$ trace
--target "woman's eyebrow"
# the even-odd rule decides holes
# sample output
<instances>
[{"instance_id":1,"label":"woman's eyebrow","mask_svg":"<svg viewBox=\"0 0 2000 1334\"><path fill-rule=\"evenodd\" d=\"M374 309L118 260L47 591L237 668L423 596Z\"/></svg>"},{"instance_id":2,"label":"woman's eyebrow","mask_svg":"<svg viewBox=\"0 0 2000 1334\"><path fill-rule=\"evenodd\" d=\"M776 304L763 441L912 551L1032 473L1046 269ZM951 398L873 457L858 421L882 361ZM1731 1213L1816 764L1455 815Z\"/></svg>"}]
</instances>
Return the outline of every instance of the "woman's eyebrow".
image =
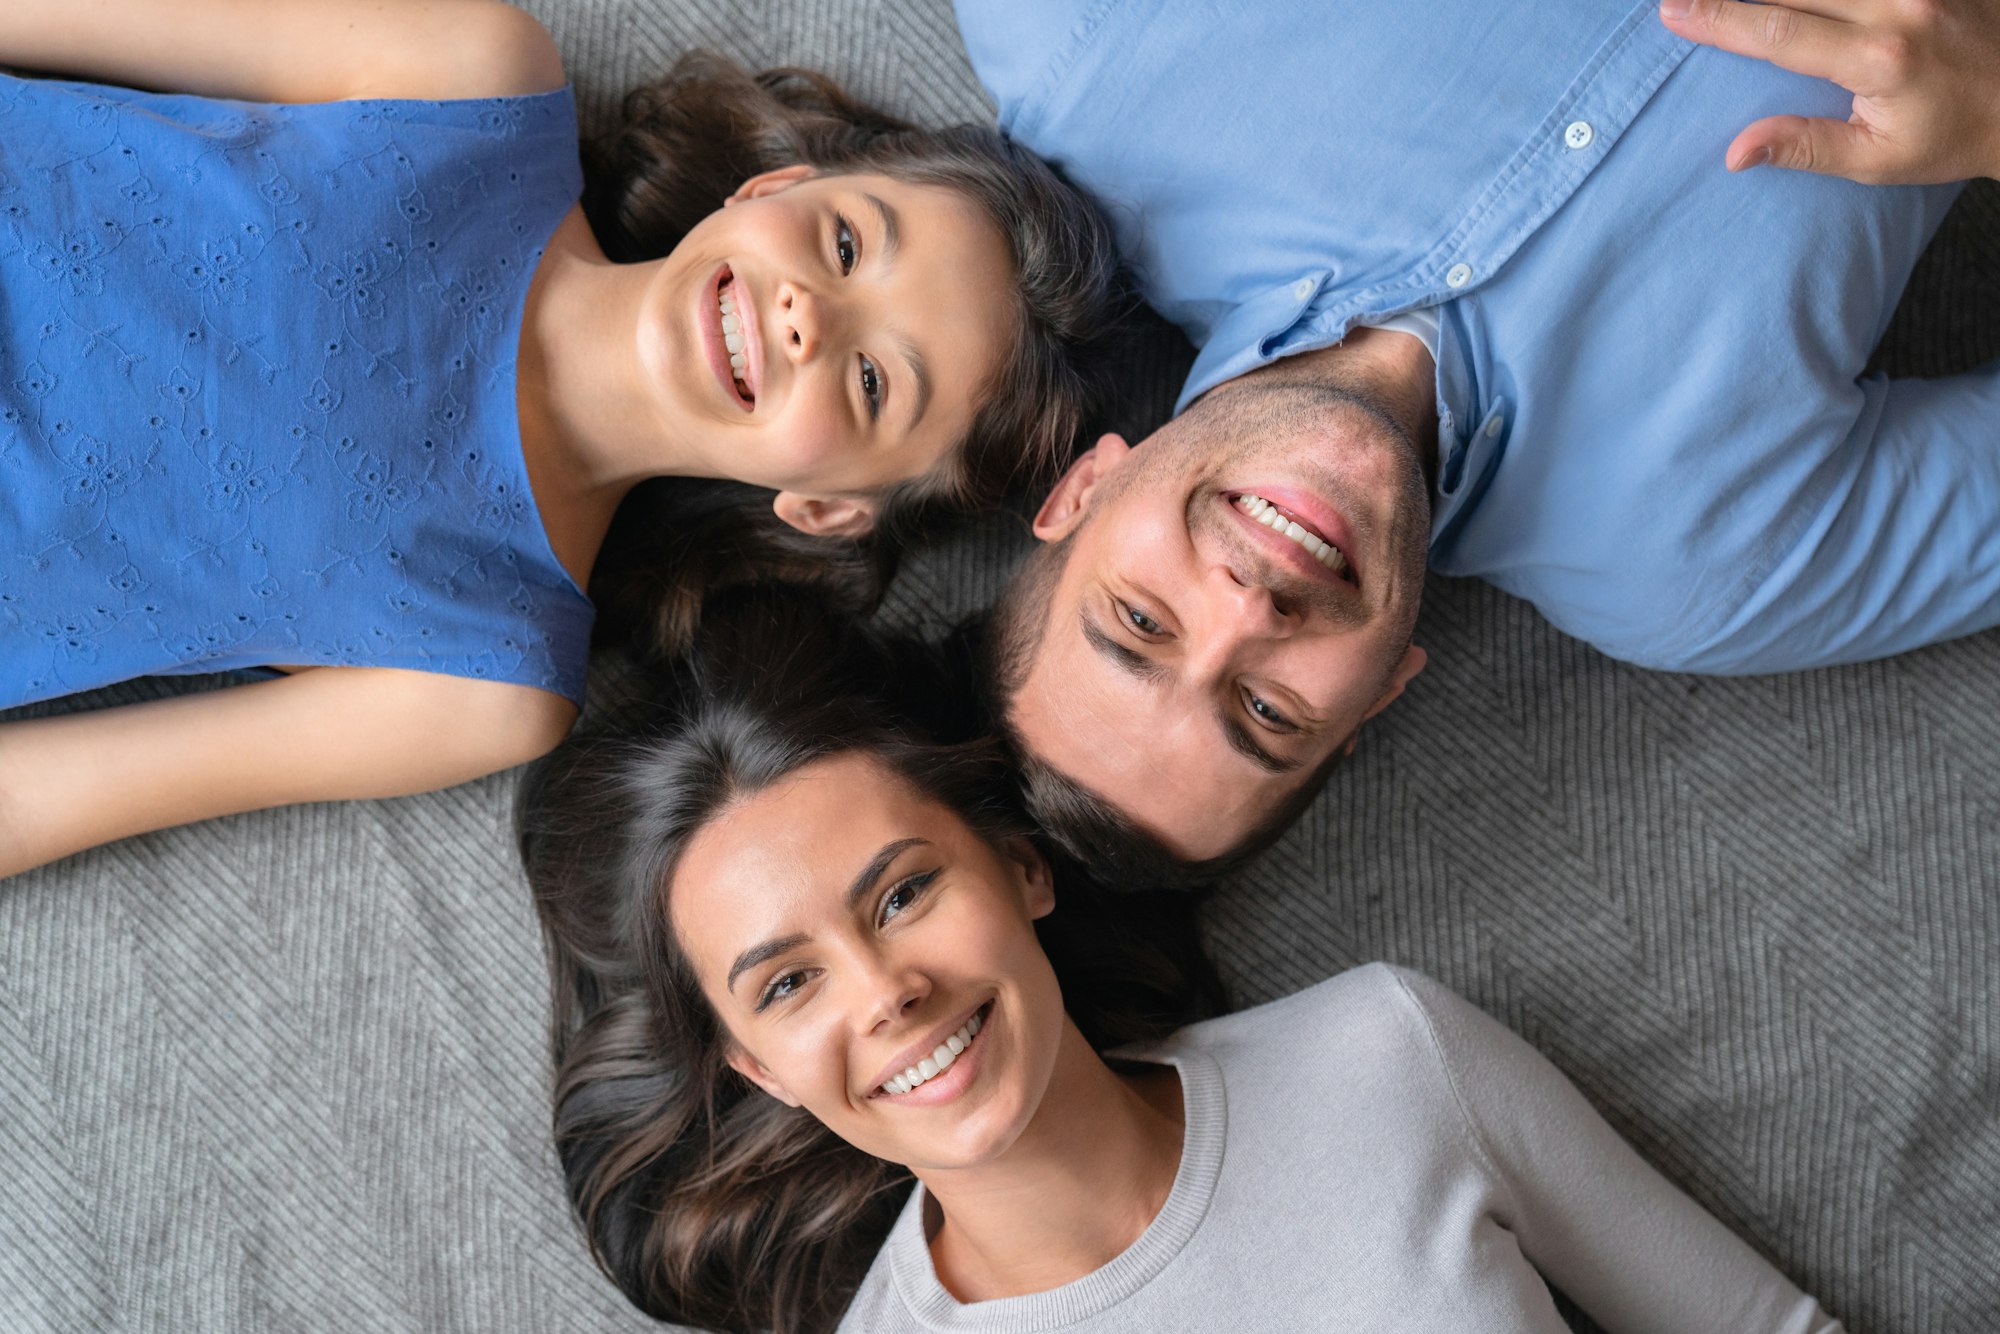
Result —
<instances>
[{"instance_id":1,"label":"woman's eyebrow","mask_svg":"<svg viewBox=\"0 0 2000 1334\"><path fill-rule=\"evenodd\" d=\"M926 839L911 837L892 841L882 847L857 875L846 891L843 906L850 914L861 899L872 889L896 858L911 847L927 843ZM811 937L803 933L794 933L752 945L737 956L728 973L724 990L733 990L735 982L745 971L810 941Z\"/></svg>"}]
</instances>

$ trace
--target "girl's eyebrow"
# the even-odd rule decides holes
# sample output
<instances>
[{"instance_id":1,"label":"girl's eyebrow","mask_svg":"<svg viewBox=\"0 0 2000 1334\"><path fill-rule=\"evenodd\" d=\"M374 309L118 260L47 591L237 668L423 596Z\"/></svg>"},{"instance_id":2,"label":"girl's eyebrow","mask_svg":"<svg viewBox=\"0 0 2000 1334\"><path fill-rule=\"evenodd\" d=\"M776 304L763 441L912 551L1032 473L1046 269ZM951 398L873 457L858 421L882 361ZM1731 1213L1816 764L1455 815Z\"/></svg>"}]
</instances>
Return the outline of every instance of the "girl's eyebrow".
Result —
<instances>
[{"instance_id":1,"label":"girl's eyebrow","mask_svg":"<svg viewBox=\"0 0 2000 1334\"><path fill-rule=\"evenodd\" d=\"M885 844L854 878L844 896L844 910L851 913L858 902L873 888L896 858L911 847L926 844L925 838L908 837ZM745 971L810 941L811 936L801 933L793 933L764 941L748 948L738 955L728 973L724 990L733 990L735 982Z\"/></svg>"},{"instance_id":2,"label":"girl's eyebrow","mask_svg":"<svg viewBox=\"0 0 2000 1334\"><path fill-rule=\"evenodd\" d=\"M864 191L861 196L871 207L875 214L883 234L883 243L879 258L885 265L893 260L900 245L900 228L898 215L891 206L874 194Z\"/></svg>"}]
</instances>

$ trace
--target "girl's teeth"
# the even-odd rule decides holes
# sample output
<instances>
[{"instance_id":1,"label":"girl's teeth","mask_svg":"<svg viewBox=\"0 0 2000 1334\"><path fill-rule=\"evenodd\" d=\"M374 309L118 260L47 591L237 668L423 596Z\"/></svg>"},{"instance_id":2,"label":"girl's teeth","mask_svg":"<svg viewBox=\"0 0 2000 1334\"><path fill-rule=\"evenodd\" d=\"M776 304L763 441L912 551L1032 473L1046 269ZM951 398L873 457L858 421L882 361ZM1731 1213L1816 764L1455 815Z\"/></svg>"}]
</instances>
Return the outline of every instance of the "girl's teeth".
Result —
<instances>
[{"instance_id":1,"label":"girl's teeth","mask_svg":"<svg viewBox=\"0 0 2000 1334\"><path fill-rule=\"evenodd\" d=\"M740 351L732 351L729 356L729 363L733 370L740 372L746 369L746 359Z\"/></svg>"},{"instance_id":2,"label":"girl's teeth","mask_svg":"<svg viewBox=\"0 0 2000 1334\"><path fill-rule=\"evenodd\" d=\"M950 1036L927 1057L883 1084L881 1089L891 1095L906 1093L935 1077L950 1067L981 1029L980 1017L976 1015L959 1030Z\"/></svg>"}]
</instances>

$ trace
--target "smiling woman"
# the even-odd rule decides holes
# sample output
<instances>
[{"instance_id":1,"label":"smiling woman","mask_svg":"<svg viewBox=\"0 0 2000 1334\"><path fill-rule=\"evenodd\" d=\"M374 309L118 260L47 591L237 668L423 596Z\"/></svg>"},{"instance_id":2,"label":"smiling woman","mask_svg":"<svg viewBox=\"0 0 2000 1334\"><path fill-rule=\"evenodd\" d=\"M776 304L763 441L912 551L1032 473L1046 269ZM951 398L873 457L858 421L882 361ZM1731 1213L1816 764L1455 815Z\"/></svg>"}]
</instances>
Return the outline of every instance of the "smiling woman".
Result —
<instances>
[{"instance_id":1,"label":"smiling woman","mask_svg":"<svg viewBox=\"0 0 2000 1334\"><path fill-rule=\"evenodd\" d=\"M714 628L659 718L631 735L573 743L544 765L524 799L521 842L547 933L555 982L555 1136L572 1197L598 1262L636 1304L662 1319L726 1330L797 1331L1291 1329L1562 1331L1551 1282L1608 1330L1836 1330L1818 1306L1638 1158L1550 1065L1504 1028L1427 979L1381 965L1355 970L1276 1004L1184 1027L1203 969L1187 935L1188 899L1106 899L1044 853L1019 820L990 748L919 742L879 696L908 680L859 638L797 608L767 617L753 603Z\"/></svg>"},{"instance_id":2,"label":"smiling woman","mask_svg":"<svg viewBox=\"0 0 2000 1334\"><path fill-rule=\"evenodd\" d=\"M951 723L924 693L936 667L911 647L879 644L822 612L768 593L705 617L701 645L671 681L656 718L629 732L575 738L533 770L520 807L522 847L545 928L555 989L556 1139L575 1204L598 1262L636 1304L660 1318L721 1329L830 1329L894 1217L914 1163L976 1160L1012 1135L1058 1056L1165 1034L1216 998L1185 899L1121 901L1115 910L1080 886L1051 914L1051 876L1012 803L1004 770L989 746L936 747L908 729L918 716L933 732ZM848 1040L842 1015L856 982L894 1013Z\"/></svg>"}]
</instances>

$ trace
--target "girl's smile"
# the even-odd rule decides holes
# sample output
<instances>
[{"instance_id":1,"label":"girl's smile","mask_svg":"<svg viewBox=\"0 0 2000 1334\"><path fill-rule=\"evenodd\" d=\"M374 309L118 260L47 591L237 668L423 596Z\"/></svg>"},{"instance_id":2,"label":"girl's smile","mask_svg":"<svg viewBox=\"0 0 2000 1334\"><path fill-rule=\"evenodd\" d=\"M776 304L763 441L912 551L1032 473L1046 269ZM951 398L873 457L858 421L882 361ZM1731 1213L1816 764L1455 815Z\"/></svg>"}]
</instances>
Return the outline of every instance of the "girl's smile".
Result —
<instances>
[{"instance_id":1,"label":"girl's smile","mask_svg":"<svg viewBox=\"0 0 2000 1334\"><path fill-rule=\"evenodd\" d=\"M692 230L651 276L639 313L637 352L648 391L644 414L661 447L681 457L673 472L731 478L808 498L862 497L925 475L962 439L1016 332L1005 315L969 320L966 312L1007 312L1016 301L1007 244L975 207L950 191L873 175L820 176L798 167L755 176Z\"/></svg>"}]
</instances>

